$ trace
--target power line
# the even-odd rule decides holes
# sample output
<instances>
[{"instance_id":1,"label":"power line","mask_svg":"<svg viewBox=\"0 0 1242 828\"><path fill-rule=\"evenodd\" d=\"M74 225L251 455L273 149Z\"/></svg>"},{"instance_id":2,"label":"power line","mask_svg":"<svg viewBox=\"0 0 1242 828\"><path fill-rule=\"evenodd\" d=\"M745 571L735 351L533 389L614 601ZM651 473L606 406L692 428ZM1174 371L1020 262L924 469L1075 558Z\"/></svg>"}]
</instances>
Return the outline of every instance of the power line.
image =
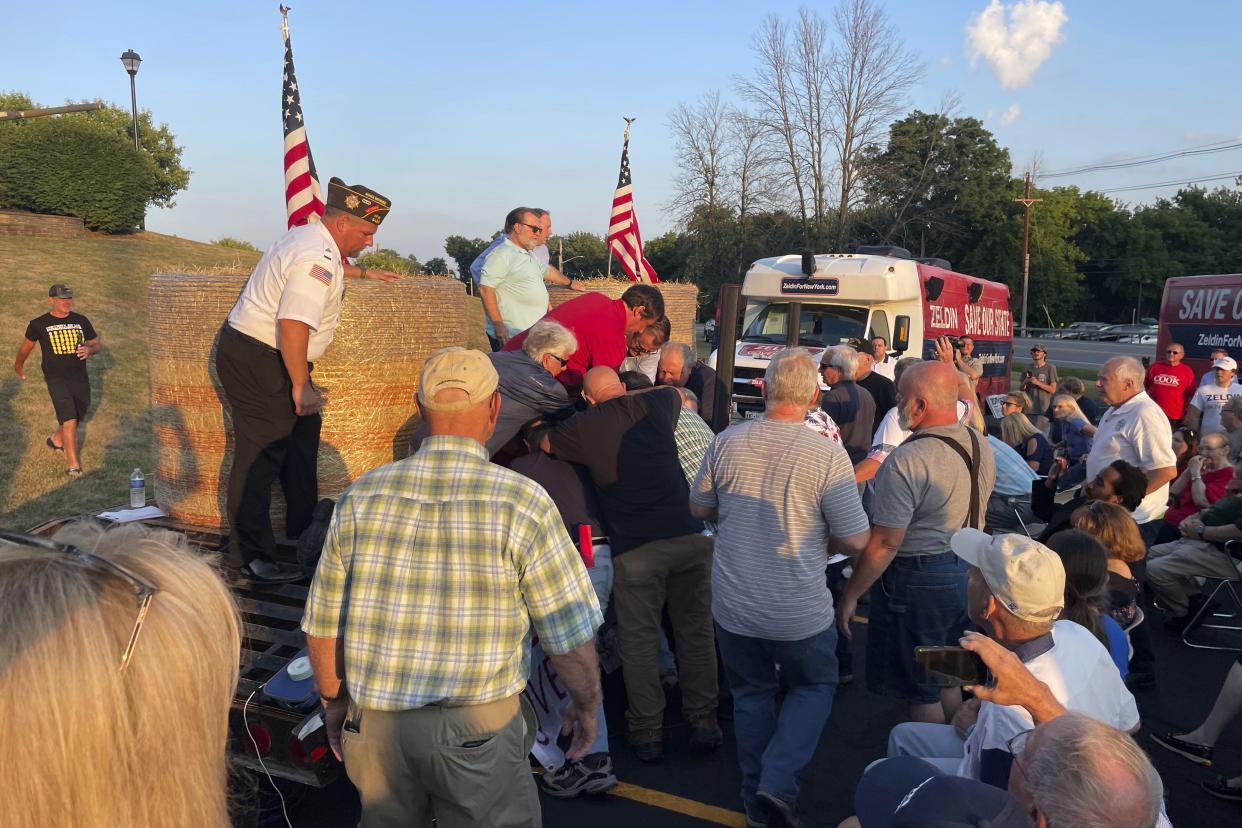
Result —
<instances>
[{"instance_id":1,"label":"power line","mask_svg":"<svg viewBox=\"0 0 1242 828\"><path fill-rule=\"evenodd\" d=\"M1052 171L1039 174L1039 178L1056 178L1103 170L1127 168L1155 163L1181 157L1211 154L1242 148L1242 142L1232 141L1221 147L1221 142L1178 151L1165 152L1150 156L1141 156L1123 161L1090 165L1074 168Z\"/></svg>"},{"instance_id":2,"label":"power line","mask_svg":"<svg viewBox=\"0 0 1242 828\"><path fill-rule=\"evenodd\" d=\"M1095 192L1115 193L1151 189L1172 186L1178 186L1237 178L1242 175L1242 171L1207 177L1188 179L1180 179L1156 183L1113 188L1096 189Z\"/></svg>"}]
</instances>

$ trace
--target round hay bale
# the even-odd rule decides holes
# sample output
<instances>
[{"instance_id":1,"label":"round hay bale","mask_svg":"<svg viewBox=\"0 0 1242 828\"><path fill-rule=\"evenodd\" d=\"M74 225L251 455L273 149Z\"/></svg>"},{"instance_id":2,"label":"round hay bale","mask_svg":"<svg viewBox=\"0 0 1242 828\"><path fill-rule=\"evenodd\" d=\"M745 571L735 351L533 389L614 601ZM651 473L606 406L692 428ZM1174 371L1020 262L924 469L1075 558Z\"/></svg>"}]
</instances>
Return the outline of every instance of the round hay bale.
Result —
<instances>
[{"instance_id":1,"label":"round hay bale","mask_svg":"<svg viewBox=\"0 0 1242 828\"><path fill-rule=\"evenodd\" d=\"M336 498L358 475L406 455L410 435L417 421L412 404L424 358L439 348L465 344L466 318L462 283L449 279L408 279L395 283L347 282L340 323L325 357L315 362L313 380L329 392L324 413L318 462L319 496ZM246 281L246 274L194 275L157 272L149 282L149 355L156 459L155 480L157 503L175 519L194 525L225 527L227 483L232 461L231 416L212 363L219 330ZM284 505L279 486L273 487L273 526L283 527Z\"/></svg>"},{"instance_id":2,"label":"round hay bale","mask_svg":"<svg viewBox=\"0 0 1242 828\"><path fill-rule=\"evenodd\" d=\"M698 288L691 283L661 282L654 285L664 295L666 315L672 325L672 339L695 347L694 325L697 312ZM603 293L613 298L618 298L635 282L619 279L599 278L581 281L589 290ZM562 287L549 287L550 302L554 308L582 294Z\"/></svg>"},{"instance_id":3,"label":"round hay bale","mask_svg":"<svg viewBox=\"0 0 1242 828\"><path fill-rule=\"evenodd\" d=\"M491 352L491 344L486 332L486 323L482 301L478 296L464 295L465 312L467 316L466 347L487 353Z\"/></svg>"}]
</instances>

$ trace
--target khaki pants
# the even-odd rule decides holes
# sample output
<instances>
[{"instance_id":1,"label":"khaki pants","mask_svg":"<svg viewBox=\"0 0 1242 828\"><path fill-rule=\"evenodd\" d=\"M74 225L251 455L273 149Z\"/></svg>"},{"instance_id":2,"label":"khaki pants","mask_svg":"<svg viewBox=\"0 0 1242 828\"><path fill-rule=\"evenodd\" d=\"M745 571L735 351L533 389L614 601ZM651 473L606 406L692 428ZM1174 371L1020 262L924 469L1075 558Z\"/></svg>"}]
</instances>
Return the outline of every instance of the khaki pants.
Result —
<instances>
[{"instance_id":1,"label":"khaki pants","mask_svg":"<svg viewBox=\"0 0 1242 828\"><path fill-rule=\"evenodd\" d=\"M614 557L613 601L617 617L619 647L629 706L626 715L630 734L661 730L665 701L659 675L659 647L662 611L666 599L673 628L685 719L715 718L718 690L713 623L711 613L711 591L712 539L698 533L644 544Z\"/></svg>"},{"instance_id":2,"label":"khaki pants","mask_svg":"<svg viewBox=\"0 0 1242 828\"><path fill-rule=\"evenodd\" d=\"M1146 574L1147 582L1160 600L1177 617L1187 615L1189 598L1200 591L1199 577L1235 579L1240 577L1235 563L1229 554L1213 544L1193 539L1182 538L1168 543L1155 545L1150 548L1147 560Z\"/></svg>"},{"instance_id":3,"label":"khaki pants","mask_svg":"<svg viewBox=\"0 0 1242 828\"><path fill-rule=\"evenodd\" d=\"M517 695L496 702L464 707L428 707L398 712L352 711L343 734L343 752L347 773L359 792L362 804L361 828L420 828L431 825L433 817L440 828L538 828L542 825L538 796L527 758L535 733L520 709Z\"/></svg>"}]
</instances>

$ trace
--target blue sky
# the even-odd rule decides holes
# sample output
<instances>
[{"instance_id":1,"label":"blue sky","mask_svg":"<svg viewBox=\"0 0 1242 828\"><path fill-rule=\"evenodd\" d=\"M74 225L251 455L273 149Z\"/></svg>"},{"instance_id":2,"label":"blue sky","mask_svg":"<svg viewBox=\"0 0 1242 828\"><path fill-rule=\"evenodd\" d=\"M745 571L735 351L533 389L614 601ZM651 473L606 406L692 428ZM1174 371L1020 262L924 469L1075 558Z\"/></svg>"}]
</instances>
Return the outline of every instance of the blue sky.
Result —
<instances>
[{"instance_id":1,"label":"blue sky","mask_svg":"<svg viewBox=\"0 0 1242 828\"><path fill-rule=\"evenodd\" d=\"M290 21L306 124L320 174L365 184L392 198L395 207L378 235L381 244L424 259L441 254L446 235L490 236L510 207L524 202L553 210L556 232L604 231L616 180L624 115L637 116L631 143L636 205L646 238L675 227L665 207L676 171L668 115L676 106L715 88L731 100L733 78L753 71L750 38L768 12L794 19L798 2L585 2L353 3L294 0ZM193 178L174 209L151 212L149 229L205 241L229 235L265 246L285 229L279 111L282 50L277 2L13 2L4 12L6 48L0 52L0 88L25 92L46 106L98 97L128 106L128 78L117 58L128 47L141 53L137 101L176 133ZM926 69L906 108L934 110L948 93L960 97L959 114L982 118L1022 169L1038 153L1046 171L1221 142L1242 137L1242 111L1237 101L1236 37L1242 29L1242 3L1202 0L1189 4L1112 0L1063 0L1059 39L1021 88L1002 86L1003 68L972 56L967 30L988 6L988 0L890 1L882 4L898 32ZM1242 150L1045 182L1101 189L1242 172ZM1173 187L1117 194L1126 203L1144 203L1177 190ZM992 13L1015 25L1008 3ZM1002 125L1003 115L1016 105L1016 119ZM827 17L832 3L811 4Z\"/></svg>"}]
</instances>

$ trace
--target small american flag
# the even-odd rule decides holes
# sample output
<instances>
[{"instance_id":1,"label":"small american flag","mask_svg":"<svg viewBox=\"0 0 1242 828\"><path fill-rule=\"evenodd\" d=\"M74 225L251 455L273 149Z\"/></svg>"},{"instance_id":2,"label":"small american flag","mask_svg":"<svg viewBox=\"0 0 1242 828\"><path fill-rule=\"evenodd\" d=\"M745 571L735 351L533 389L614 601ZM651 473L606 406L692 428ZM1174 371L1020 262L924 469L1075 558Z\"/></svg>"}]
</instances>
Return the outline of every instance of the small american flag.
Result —
<instances>
[{"instance_id":1,"label":"small american flag","mask_svg":"<svg viewBox=\"0 0 1242 828\"><path fill-rule=\"evenodd\" d=\"M332 273L318 264L314 264L309 272L310 276L324 284L330 286L332 282Z\"/></svg>"},{"instance_id":2,"label":"small american flag","mask_svg":"<svg viewBox=\"0 0 1242 828\"><path fill-rule=\"evenodd\" d=\"M284 56L282 99L284 142L284 173L288 228L318 220L324 213L323 196L305 131L287 21L288 8L282 5L282 31L285 49Z\"/></svg>"},{"instance_id":3,"label":"small american flag","mask_svg":"<svg viewBox=\"0 0 1242 828\"><path fill-rule=\"evenodd\" d=\"M633 205L631 172L628 156L628 127L622 153L618 185L614 194L611 217L607 238L611 252L615 255L624 271L632 281L647 282L659 282L657 274L643 255L643 247L637 220Z\"/></svg>"}]
</instances>

